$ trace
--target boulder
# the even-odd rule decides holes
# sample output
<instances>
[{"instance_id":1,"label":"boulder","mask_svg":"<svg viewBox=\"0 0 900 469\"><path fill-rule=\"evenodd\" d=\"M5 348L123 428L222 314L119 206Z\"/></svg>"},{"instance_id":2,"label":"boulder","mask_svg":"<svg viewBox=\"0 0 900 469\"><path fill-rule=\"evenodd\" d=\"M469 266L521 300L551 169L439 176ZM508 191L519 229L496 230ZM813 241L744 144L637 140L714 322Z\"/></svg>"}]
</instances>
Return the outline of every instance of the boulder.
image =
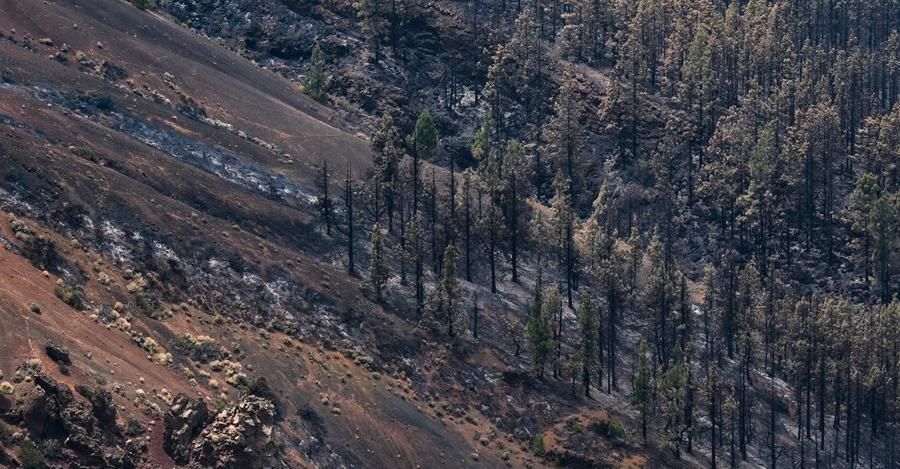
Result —
<instances>
[{"instance_id":1,"label":"boulder","mask_svg":"<svg viewBox=\"0 0 900 469\"><path fill-rule=\"evenodd\" d=\"M69 351L67 348L52 341L48 341L45 347L46 354L55 362L67 365L71 365L71 361Z\"/></svg>"},{"instance_id":2,"label":"boulder","mask_svg":"<svg viewBox=\"0 0 900 469\"><path fill-rule=\"evenodd\" d=\"M211 419L208 408L203 402L192 399L180 392L174 399L164 418L164 438L163 445L166 452L175 462L182 465L189 462L191 453L191 445L195 439L209 423Z\"/></svg>"},{"instance_id":3,"label":"boulder","mask_svg":"<svg viewBox=\"0 0 900 469\"><path fill-rule=\"evenodd\" d=\"M117 415L117 410L111 393L105 389L100 389L95 392L91 402L93 414L101 424L101 425L109 427L115 424Z\"/></svg>"}]
</instances>

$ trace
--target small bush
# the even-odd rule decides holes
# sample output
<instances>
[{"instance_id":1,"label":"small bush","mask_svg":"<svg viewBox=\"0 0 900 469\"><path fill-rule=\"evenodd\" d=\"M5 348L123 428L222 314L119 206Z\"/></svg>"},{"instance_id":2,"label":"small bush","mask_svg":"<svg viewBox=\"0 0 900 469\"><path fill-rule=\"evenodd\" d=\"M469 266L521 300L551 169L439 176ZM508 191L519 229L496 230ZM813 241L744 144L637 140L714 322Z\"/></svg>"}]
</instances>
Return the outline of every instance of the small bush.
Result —
<instances>
[{"instance_id":1,"label":"small bush","mask_svg":"<svg viewBox=\"0 0 900 469\"><path fill-rule=\"evenodd\" d=\"M65 303L79 311L84 309L84 300L82 291L75 287L68 285L60 278L54 291L56 296Z\"/></svg>"},{"instance_id":2,"label":"small bush","mask_svg":"<svg viewBox=\"0 0 900 469\"><path fill-rule=\"evenodd\" d=\"M217 396L213 402L213 406L217 413L219 413L223 411L229 407L229 403L227 399L226 399L221 396Z\"/></svg>"},{"instance_id":3,"label":"small bush","mask_svg":"<svg viewBox=\"0 0 900 469\"><path fill-rule=\"evenodd\" d=\"M15 389L14 385L7 381L3 381L5 382L0 383L0 395L11 395L14 393Z\"/></svg>"},{"instance_id":4,"label":"small bush","mask_svg":"<svg viewBox=\"0 0 900 469\"><path fill-rule=\"evenodd\" d=\"M75 389L79 394L87 399L92 399L94 392L93 388L89 386L80 383L75 385Z\"/></svg>"},{"instance_id":5,"label":"small bush","mask_svg":"<svg viewBox=\"0 0 900 469\"><path fill-rule=\"evenodd\" d=\"M40 305L36 304L37 303L32 303L30 306L30 311L35 314L41 314L42 311Z\"/></svg>"},{"instance_id":6,"label":"small bush","mask_svg":"<svg viewBox=\"0 0 900 469\"><path fill-rule=\"evenodd\" d=\"M157 6L155 0L131 0L132 4L134 4L138 9L143 10L154 10Z\"/></svg>"},{"instance_id":7,"label":"small bush","mask_svg":"<svg viewBox=\"0 0 900 469\"><path fill-rule=\"evenodd\" d=\"M135 302L138 309L147 316L157 320L161 320L165 319L166 315L159 302L155 297L143 291L140 291L135 294Z\"/></svg>"},{"instance_id":8,"label":"small bush","mask_svg":"<svg viewBox=\"0 0 900 469\"><path fill-rule=\"evenodd\" d=\"M92 150L86 147L81 146L79 147L71 147L70 151L74 155L92 162L97 163L99 160Z\"/></svg>"},{"instance_id":9,"label":"small bush","mask_svg":"<svg viewBox=\"0 0 900 469\"><path fill-rule=\"evenodd\" d=\"M186 333L175 340L175 346L176 350L183 354L188 355L195 361L202 363L218 360L224 357L225 353L213 338L206 336L194 336Z\"/></svg>"},{"instance_id":10,"label":"small bush","mask_svg":"<svg viewBox=\"0 0 900 469\"><path fill-rule=\"evenodd\" d=\"M623 425L617 421L605 420L598 422L592 423L589 428L596 434L605 436L609 438L620 439L625 435L626 431Z\"/></svg>"},{"instance_id":11,"label":"small bush","mask_svg":"<svg viewBox=\"0 0 900 469\"><path fill-rule=\"evenodd\" d=\"M20 456L19 456L23 469L47 469L48 467L44 456L32 440L28 439L23 439L19 444Z\"/></svg>"},{"instance_id":12,"label":"small bush","mask_svg":"<svg viewBox=\"0 0 900 469\"><path fill-rule=\"evenodd\" d=\"M618 439L623 437L625 434L625 428L621 423L612 421L614 422L609 422L607 429L607 436Z\"/></svg>"},{"instance_id":13,"label":"small bush","mask_svg":"<svg viewBox=\"0 0 900 469\"><path fill-rule=\"evenodd\" d=\"M532 451L536 456L540 456L544 454L544 441L542 433L538 433L535 437L533 444Z\"/></svg>"}]
</instances>

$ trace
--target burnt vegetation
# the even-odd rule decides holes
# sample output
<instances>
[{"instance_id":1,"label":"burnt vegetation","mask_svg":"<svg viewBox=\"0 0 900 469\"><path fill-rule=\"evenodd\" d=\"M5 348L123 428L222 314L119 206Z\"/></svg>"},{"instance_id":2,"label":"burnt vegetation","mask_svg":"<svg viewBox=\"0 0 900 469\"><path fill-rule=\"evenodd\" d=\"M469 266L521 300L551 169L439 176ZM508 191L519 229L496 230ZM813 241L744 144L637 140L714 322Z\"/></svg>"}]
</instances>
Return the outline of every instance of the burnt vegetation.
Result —
<instances>
[{"instance_id":1,"label":"burnt vegetation","mask_svg":"<svg viewBox=\"0 0 900 469\"><path fill-rule=\"evenodd\" d=\"M511 288L534 292L519 326L504 328L522 337L535 377L581 385L586 399L599 392L628 396L640 416L641 438L677 459L699 448L713 467L751 460L770 467L892 465L896 463L898 343L891 333L900 317L896 300L898 188L894 176L900 130L900 9L891 2L710 2L706 1L466 2L463 21L443 27L418 3L393 4L371 0L354 3L366 48L352 58L316 43L307 81L320 90L322 50L330 52L333 77L328 91L370 110L364 96L339 84L351 61L364 56L379 72L372 85L387 90L397 83L387 70L400 66L422 89L405 95L408 105L386 100L371 110L373 159L355 205L334 211L326 182L318 183L321 226L345 248L348 271L355 271L354 225L372 229L368 288L390 305L406 304L445 341L478 340L477 315L459 312L479 307L462 279L498 294ZM479 48L455 51L452 39L463 35ZM431 34L446 40L441 47L429 41ZM387 261L383 253L392 247L398 255ZM384 288L391 275L400 285ZM322 182L331 174L323 161Z\"/></svg>"}]
</instances>

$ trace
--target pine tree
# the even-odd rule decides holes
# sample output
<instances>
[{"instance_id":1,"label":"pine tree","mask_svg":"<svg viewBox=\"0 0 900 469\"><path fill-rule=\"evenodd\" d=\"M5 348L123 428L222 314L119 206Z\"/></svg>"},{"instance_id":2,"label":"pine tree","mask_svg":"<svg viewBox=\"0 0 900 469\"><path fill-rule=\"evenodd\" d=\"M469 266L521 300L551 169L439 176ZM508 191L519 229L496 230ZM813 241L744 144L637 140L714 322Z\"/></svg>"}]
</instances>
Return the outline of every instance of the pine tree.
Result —
<instances>
[{"instance_id":1,"label":"pine tree","mask_svg":"<svg viewBox=\"0 0 900 469\"><path fill-rule=\"evenodd\" d=\"M554 182L556 192L551 202L553 213L554 229L557 235L556 246L559 257L560 269L566 278L567 301L570 308L574 309L573 296L575 270L574 241L574 230L575 216L572 209L571 200L567 192L569 185L562 173L558 172Z\"/></svg>"},{"instance_id":2,"label":"pine tree","mask_svg":"<svg viewBox=\"0 0 900 469\"><path fill-rule=\"evenodd\" d=\"M463 217L463 237L465 256L465 272L467 282L473 282L472 265L472 246L475 244L473 228L475 224L472 202L472 189L474 184L475 174L470 170L466 170L463 174L462 203Z\"/></svg>"},{"instance_id":3,"label":"pine tree","mask_svg":"<svg viewBox=\"0 0 900 469\"><path fill-rule=\"evenodd\" d=\"M372 145L374 152L374 173L373 184L377 192L383 197L388 218L388 230L394 232L394 216L397 209L397 200L400 195L400 164L404 156L402 144L391 113L386 111L382 116L378 129L372 136Z\"/></svg>"},{"instance_id":4,"label":"pine tree","mask_svg":"<svg viewBox=\"0 0 900 469\"><path fill-rule=\"evenodd\" d=\"M505 318L502 320L503 324L503 328L507 336L509 337L513 347L514 355L517 359L520 355L521 347L521 339L523 335L523 328L521 322L516 318Z\"/></svg>"},{"instance_id":5,"label":"pine tree","mask_svg":"<svg viewBox=\"0 0 900 469\"><path fill-rule=\"evenodd\" d=\"M429 308L437 321L445 325L448 336L456 338L466 327L466 317L461 306L461 286L456 274L457 251L453 244L449 244L445 250L443 258L443 265L441 276L429 298Z\"/></svg>"},{"instance_id":6,"label":"pine tree","mask_svg":"<svg viewBox=\"0 0 900 469\"><path fill-rule=\"evenodd\" d=\"M891 282L893 266L893 254L895 250L897 233L896 229L897 215L897 196L893 194L887 194L883 193L876 201L872 211L872 236L874 240L874 246L873 253L876 283L879 289L879 296L883 304L889 303L892 294Z\"/></svg>"},{"instance_id":7,"label":"pine tree","mask_svg":"<svg viewBox=\"0 0 900 469\"><path fill-rule=\"evenodd\" d=\"M709 434L710 438L710 450L711 469L718 469L719 440L722 441L721 414L719 410L721 406L721 398L720 400L721 389L719 381L718 370L717 366L706 366L706 373L703 385L703 393L706 397L708 405L708 410L707 414L711 427Z\"/></svg>"},{"instance_id":8,"label":"pine tree","mask_svg":"<svg viewBox=\"0 0 900 469\"><path fill-rule=\"evenodd\" d=\"M681 78L678 83L678 97L685 111L689 113L694 133L690 140L692 155L695 150L699 153L699 162L702 166L703 158L702 153L718 118L718 90L714 67L715 43L706 27L701 26L696 28L681 69Z\"/></svg>"},{"instance_id":9,"label":"pine tree","mask_svg":"<svg viewBox=\"0 0 900 469\"><path fill-rule=\"evenodd\" d=\"M354 9L356 10L362 31L366 38L368 47L373 55L372 62L377 63L381 61L381 38L387 32L388 24L386 17L385 7L381 4L382 0L356 0L353 4Z\"/></svg>"},{"instance_id":10,"label":"pine tree","mask_svg":"<svg viewBox=\"0 0 900 469\"><path fill-rule=\"evenodd\" d=\"M641 415L641 433L644 440L647 441L647 433L648 421L653 404L654 385L650 367L650 358L647 344L645 340L641 340L639 347L638 368L633 381L633 390L631 398L632 404L638 407Z\"/></svg>"},{"instance_id":11,"label":"pine tree","mask_svg":"<svg viewBox=\"0 0 900 469\"><path fill-rule=\"evenodd\" d=\"M317 194L315 206L320 218L325 225L327 235L331 237L334 209L333 202L329 196L329 181L330 175L328 170L327 161L323 160L321 165L316 174L315 183Z\"/></svg>"},{"instance_id":12,"label":"pine tree","mask_svg":"<svg viewBox=\"0 0 900 469\"><path fill-rule=\"evenodd\" d=\"M632 301L636 300L639 291L638 276L641 268L644 255L640 233L636 224L633 224L631 231L630 236L627 242L628 247L627 256L627 263L625 271L626 283L629 299Z\"/></svg>"},{"instance_id":13,"label":"pine tree","mask_svg":"<svg viewBox=\"0 0 900 469\"><path fill-rule=\"evenodd\" d=\"M438 190L436 182L436 174L434 166L432 166L431 177L431 182L427 192L429 197L428 212L427 210L430 237L432 260L432 272L436 274L439 272L440 265L440 253L438 248L439 244L438 235L438 220L440 216L438 212Z\"/></svg>"},{"instance_id":14,"label":"pine tree","mask_svg":"<svg viewBox=\"0 0 900 469\"><path fill-rule=\"evenodd\" d=\"M418 212L420 189L420 172L422 160L429 160L433 161L437 155L439 142L438 134L429 110L425 108L420 113L417 119L414 132L407 137L407 144L413 157L411 181L412 185L412 193L413 199L411 212L414 217Z\"/></svg>"},{"instance_id":15,"label":"pine tree","mask_svg":"<svg viewBox=\"0 0 900 469\"><path fill-rule=\"evenodd\" d=\"M503 196L505 203L506 232L508 236L512 281L517 284L519 280L518 270L522 233L528 225L528 218L530 211L526 200L532 191L531 184L532 175L531 162L526 156L524 147L515 140L508 144L503 160L502 165L505 170L504 178L506 182Z\"/></svg>"},{"instance_id":16,"label":"pine tree","mask_svg":"<svg viewBox=\"0 0 900 469\"><path fill-rule=\"evenodd\" d=\"M721 358L721 340L719 332L722 329L720 308L718 300L718 273L713 265L707 264L704 269L703 286L704 295L703 310L703 334L705 338L705 351L703 363L705 367L717 366Z\"/></svg>"},{"instance_id":17,"label":"pine tree","mask_svg":"<svg viewBox=\"0 0 900 469\"><path fill-rule=\"evenodd\" d=\"M543 134L543 139L547 144L547 153L554 165L554 172L561 172L568 180L568 195L572 204L577 203L577 199L584 162L583 149L585 142L585 134L581 121L581 106L577 80L572 69L567 67L554 106L554 115L545 128Z\"/></svg>"},{"instance_id":18,"label":"pine tree","mask_svg":"<svg viewBox=\"0 0 900 469\"><path fill-rule=\"evenodd\" d=\"M551 342L556 351L553 360L553 368L554 378L559 378L559 368L562 364L563 324L563 310L560 290L558 286L554 284L549 287L544 297L542 307L542 313L548 326L552 332Z\"/></svg>"},{"instance_id":19,"label":"pine tree","mask_svg":"<svg viewBox=\"0 0 900 469\"><path fill-rule=\"evenodd\" d=\"M405 263L413 265L413 270L415 279L414 285L417 315L421 316L424 310L425 297L424 292L423 246L424 240L424 229L421 214L412 217L409 221L404 229L404 246L403 250Z\"/></svg>"},{"instance_id":20,"label":"pine tree","mask_svg":"<svg viewBox=\"0 0 900 469\"><path fill-rule=\"evenodd\" d=\"M498 132L505 135L512 129L526 127L537 122L539 116L544 115L546 66L548 62L546 48L530 9L522 9L516 21L512 35L508 42L498 45L491 59L484 91L484 95L491 108L491 118ZM507 111L515 107L517 111L508 115ZM525 115L520 115L517 109L524 109ZM510 118L515 120L509 123Z\"/></svg>"},{"instance_id":21,"label":"pine tree","mask_svg":"<svg viewBox=\"0 0 900 469\"><path fill-rule=\"evenodd\" d=\"M415 154L426 160L433 160L437 155L439 140L438 133L430 112L426 107L420 113L417 119L413 136L414 148Z\"/></svg>"},{"instance_id":22,"label":"pine tree","mask_svg":"<svg viewBox=\"0 0 900 469\"><path fill-rule=\"evenodd\" d=\"M306 76L304 87L306 93L316 100L322 103L327 102L325 62L323 51L317 41L311 51L311 67Z\"/></svg>"},{"instance_id":23,"label":"pine tree","mask_svg":"<svg viewBox=\"0 0 900 469\"><path fill-rule=\"evenodd\" d=\"M355 213L353 200L355 191L353 187L353 182L350 162L348 160L345 182L344 198L347 228L346 234L347 236L347 270L350 275L355 275L355 224L354 215Z\"/></svg>"},{"instance_id":24,"label":"pine tree","mask_svg":"<svg viewBox=\"0 0 900 469\"><path fill-rule=\"evenodd\" d=\"M611 393L613 389L617 387L617 350L619 339L619 325L626 298L626 292L623 277L623 259L615 244L616 240L615 236L606 237L601 246L606 252L599 262L596 274L606 299L607 312L605 321L606 331L605 338L600 342L605 342L606 348L607 393ZM605 336L601 332L600 337Z\"/></svg>"},{"instance_id":25,"label":"pine tree","mask_svg":"<svg viewBox=\"0 0 900 469\"><path fill-rule=\"evenodd\" d=\"M618 248L618 233L614 231L610 210L611 198L607 184L603 183L593 204L594 211L586 221L580 237L586 244L582 258L587 258L590 263L589 271L595 283L606 300L606 317L602 320L598 330L598 359L601 366L604 362L604 351L606 356L607 392L611 393L613 388L617 387L616 361L618 340L619 315L628 299L627 272L626 258ZM639 247L635 250L640 251Z\"/></svg>"},{"instance_id":26,"label":"pine tree","mask_svg":"<svg viewBox=\"0 0 900 469\"><path fill-rule=\"evenodd\" d=\"M540 284L536 284L534 294L530 316L526 326L525 335L529 353L534 367L538 374L539 378L543 380L544 374L544 370L549 359L552 349L552 337L550 329L543 311L543 304L542 293Z\"/></svg>"},{"instance_id":27,"label":"pine tree","mask_svg":"<svg viewBox=\"0 0 900 469\"><path fill-rule=\"evenodd\" d=\"M816 240L814 236L816 226L822 226L827 260L830 266L833 260L833 216L835 212L835 168L837 163L844 160L845 148L841 139L839 116L832 105L820 104L812 107L799 115L795 126L791 129L786 151L801 157L802 203L800 213L804 226L807 246Z\"/></svg>"},{"instance_id":28,"label":"pine tree","mask_svg":"<svg viewBox=\"0 0 900 469\"><path fill-rule=\"evenodd\" d=\"M689 372L688 364L680 344L676 344L673 351L674 361L672 366L663 374L660 385L660 393L662 412L666 420L665 428L667 436L666 446L680 459L681 446L686 426L684 419L688 384Z\"/></svg>"},{"instance_id":29,"label":"pine tree","mask_svg":"<svg viewBox=\"0 0 900 469\"><path fill-rule=\"evenodd\" d=\"M491 280L491 293L497 293L497 269L498 257L506 226L503 209L504 205L504 196L506 192L507 182L503 172L503 159L494 150L479 166L479 190L487 196L479 200L479 211L477 221L479 236L487 248Z\"/></svg>"},{"instance_id":30,"label":"pine tree","mask_svg":"<svg viewBox=\"0 0 900 469\"><path fill-rule=\"evenodd\" d=\"M872 233L875 228L872 223L873 208L877 203L880 193L880 189L876 176L870 173L862 173L857 180L855 188L850 197L849 204L846 210L846 216L848 220L856 238L861 238L863 253L861 257L864 265L863 276L865 284L869 285L871 269L870 264L872 245Z\"/></svg>"},{"instance_id":31,"label":"pine tree","mask_svg":"<svg viewBox=\"0 0 900 469\"><path fill-rule=\"evenodd\" d=\"M382 300L382 293L388 279L389 273L384 256L384 236L380 225L377 223L372 227L371 250L371 260L370 262L368 284L376 291L376 297L379 302Z\"/></svg>"},{"instance_id":32,"label":"pine tree","mask_svg":"<svg viewBox=\"0 0 900 469\"><path fill-rule=\"evenodd\" d=\"M471 148L472 155L477 162L482 162L491 154L492 146L492 140L493 124L492 120L488 118L482 124L475 132Z\"/></svg>"},{"instance_id":33,"label":"pine tree","mask_svg":"<svg viewBox=\"0 0 900 469\"><path fill-rule=\"evenodd\" d=\"M597 338L599 328L597 317L598 313L597 308L594 304L589 291L583 289L582 294L582 302L579 306L578 310L579 328L579 360L582 366L582 383L584 387L585 396L590 398L591 373L596 366Z\"/></svg>"},{"instance_id":34,"label":"pine tree","mask_svg":"<svg viewBox=\"0 0 900 469\"><path fill-rule=\"evenodd\" d=\"M672 275L665 263L663 249L658 229L657 229L648 247L648 256L650 260L650 270L648 278L644 301L648 311L648 319L652 325L652 335L654 339L656 355L665 370L668 366L670 353L673 345L670 334L670 317L672 312L674 292Z\"/></svg>"}]
</instances>

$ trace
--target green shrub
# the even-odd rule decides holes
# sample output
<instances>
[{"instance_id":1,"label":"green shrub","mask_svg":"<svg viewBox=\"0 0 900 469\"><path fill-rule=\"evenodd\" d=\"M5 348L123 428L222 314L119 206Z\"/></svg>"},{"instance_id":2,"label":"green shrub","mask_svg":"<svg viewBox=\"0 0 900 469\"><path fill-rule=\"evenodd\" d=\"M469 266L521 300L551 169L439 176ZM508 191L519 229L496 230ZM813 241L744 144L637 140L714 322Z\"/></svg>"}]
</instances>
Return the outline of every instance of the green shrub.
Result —
<instances>
[{"instance_id":1,"label":"green shrub","mask_svg":"<svg viewBox=\"0 0 900 469\"><path fill-rule=\"evenodd\" d=\"M44 455L31 439L23 439L19 444L20 455L19 456L23 469L47 469L48 467Z\"/></svg>"},{"instance_id":2,"label":"green shrub","mask_svg":"<svg viewBox=\"0 0 900 469\"><path fill-rule=\"evenodd\" d=\"M610 421L608 424L606 433L608 437L619 439L625 435L625 429L623 425L619 422L615 421Z\"/></svg>"},{"instance_id":3,"label":"green shrub","mask_svg":"<svg viewBox=\"0 0 900 469\"><path fill-rule=\"evenodd\" d=\"M84 309L84 301L83 294L81 290L67 284L60 278L55 288L54 292L57 297L65 303L79 311Z\"/></svg>"},{"instance_id":4,"label":"green shrub","mask_svg":"<svg viewBox=\"0 0 900 469\"><path fill-rule=\"evenodd\" d=\"M534 440L532 450L535 455L539 456L543 455L545 450L544 447L544 441L542 433L537 433Z\"/></svg>"},{"instance_id":5,"label":"green shrub","mask_svg":"<svg viewBox=\"0 0 900 469\"><path fill-rule=\"evenodd\" d=\"M80 383L75 385L75 389L79 394L87 399L92 399L94 392L93 388L89 386Z\"/></svg>"},{"instance_id":6,"label":"green shrub","mask_svg":"<svg viewBox=\"0 0 900 469\"><path fill-rule=\"evenodd\" d=\"M221 396L217 396L213 402L213 406L217 413L219 413L223 411L229 407L229 403L227 399L226 399Z\"/></svg>"},{"instance_id":7,"label":"green shrub","mask_svg":"<svg viewBox=\"0 0 900 469\"><path fill-rule=\"evenodd\" d=\"M166 315L159 302L155 297L145 292L142 291L135 294L135 302L137 307L143 314L156 320L161 320L165 319Z\"/></svg>"},{"instance_id":8,"label":"green shrub","mask_svg":"<svg viewBox=\"0 0 900 469\"><path fill-rule=\"evenodd\" d=\"M92 162L97 163L99 160L92 150L86 147L80 146L82 147L71 147L71 151L74 155Z\"/></svg>"},{"instance_id":9,"label":"green shrub","mask_svg":"<svg viewBox=\"0 0 900 469\"><path fill-rule=\"evenodd\" d=\"M157 6L155 0L131 0L132 4L134 4L138 9L143 10L154 10Z\"/></svg>"},{"instance_id":10,"label":"green shrub","mask_svg":"<svg viewBox=\"0 0 900 469\"><path fill-rule=\"evenodd\" d=\"M206 363L223 358L226 354L213 338L206 336L194 336L190 334L186 334L176 338L174 344L176 350L182 354L190 356L195 362Z\"/></svg>"}]
</instances>

